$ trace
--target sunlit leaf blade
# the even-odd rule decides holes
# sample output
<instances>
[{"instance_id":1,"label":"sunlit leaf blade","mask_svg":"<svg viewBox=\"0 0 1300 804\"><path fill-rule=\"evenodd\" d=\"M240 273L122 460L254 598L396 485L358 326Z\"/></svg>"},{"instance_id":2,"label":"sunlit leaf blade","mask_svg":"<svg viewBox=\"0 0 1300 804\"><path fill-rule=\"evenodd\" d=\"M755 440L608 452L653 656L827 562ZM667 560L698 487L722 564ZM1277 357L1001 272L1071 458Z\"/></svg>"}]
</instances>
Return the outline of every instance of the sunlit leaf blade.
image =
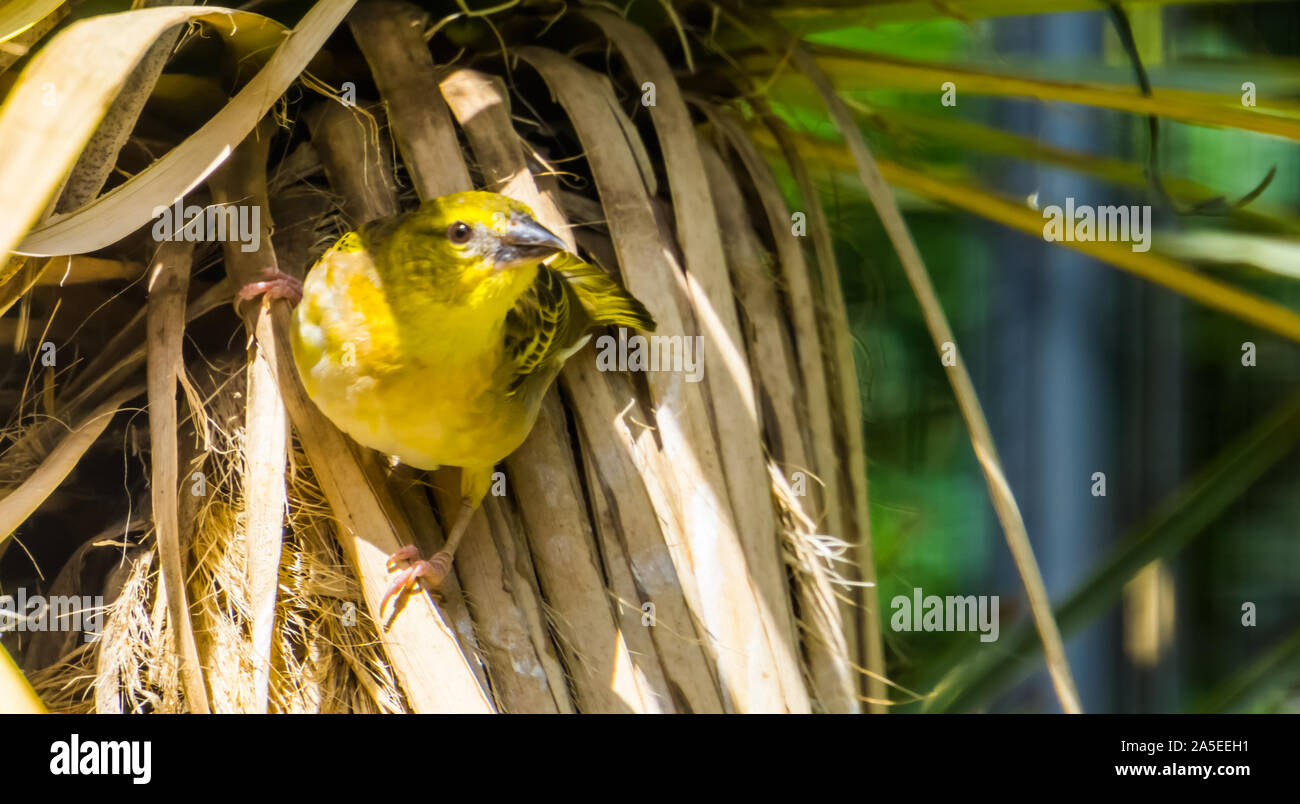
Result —
<instances>
[{"instance_id":1,"label":"sunlit leaf blade","mask_svg":"<svg viewBox=\"0 0 1300 804\"><path fill-rule=\"evenodd\" d=\"M20 3L7 6L0 10L0 73L5 73L13 65L18 62L50 32L68 13L68 6L44 1L37 3ZM0 84L0 98L7 90L11 75L5 74L5 84ZM53 7L47 14L47 5Z\"/></svg>"},{"instance_id":2,"label":"sunlit leaf blade","mask_svg":"<svg viewBox=\"0 0 1300 804\"><path fill-rule=\"evenodd\" d=\"M0 6L0 43L6 42L28 30L45 18L55 13L63 4L63 0L16 0Z\"/></svg>"},{"instance_id":3,"label":"sunlit leaf blade","mask_svg":"<svg viewBox=\"0 0 1300 804\"><path fill-rule=\"evenodd\" d=\"M1075 241L1060 243L1154 283L1162 285L1206 306L1232 315L1294 341L1300 341L1300 314L1285 307L1197 273L1174 261L1153 252L1134 251L1130 244L1121 242ZM1014 203L971 187L940 180L892 163L881 163L881 170L887 181L916 193L1035 236L1042 236L1045 221L1042 213L1025 205ZM1159 241L1160 232L1154 232L1151 239Z\"/></svg>"},{"instance_id":4,"label":"sunlit leaf blade","mask_svg":"<svg viewBox=\"0 0 1300 804\"><path fill-rule=\"evenodd\" d=\"M1251 109L1241 106L1240 96L1157 88L1151 97L1143 96L1135 86L1112 84L1090 84L1029 78L990 72L962 66L937 64L821 46L813 48L818 64L827 72L841 93L880 89L931 91L951 81L963 92L981 95L1021 97L1050 102L1073 103L1145 115L1153 115L1200 125L1228 127L1300 140L1300 108L1295 103L1274 101ZM812 105L806 86L788 70L780 56L764 52L745 56L740 63L758 75L780 75L772 90L777 98L809 99L800 105Z\"/></svg>"},{"instance_id":5,"label":"sunlit leaf blade","mask_svg":"<svg viewBox=\"0 0 1300 804\"><path fill-rule=\"evenodd\" d=\"M0 167L0 196L21 198L20 211L0 223L0 252L13 250L13 240L34 221L62 175L77 158L80 149L141 54L163 30L179 22L211 16L225 26L232 11L182 8L149 9L88 19L69 28L44 48L24 73L19 85L0 111L0 152L11 142L18 155L40 151L29 159L11 158ZM309 62L346 13L352 2L320 2L303 18L266 65L231 102L186 141L122 185L75 212L54 218L29 234L17 249L23 253L56 254L84 253L109 245L150 220L156 206L167 206L191 190L227 158L232 145L244 137ZM65 103L51 108L41 100L46 76L55 76L69 94ZM119 50L85 57L86 44L112 38ZM45 136L30 136L34 124ZM267 29L258 27L253 35L264 37Z\"/></svg>"},{"instance_id":6,"label":"sunlit leaf blade","mask_svg":"<svg viewBox=\"0 0 1300 804\"><path fill-rule=\"evenodd\" d=\"M1184 259L1228 265L1243 265L1294 279L1300 279L1300 240L1246 233L1223 231L1166 232L1161 238L1162 249L1170 255Z\"/></svg>"},{"instance_id":7,"label":"sunlit leaf blade","mask_svg":"<svg viewBox=\"0 0 1300 804\"><path fill-rule=\"evenodd\" d=\"M1007 132L978 123L896 109L875 110L872 117L909 134L921 135L985 153L1059 166L1115 184L1144 190L1149 187L1146 165L1107 156L1101 156L1043 143L1033 138ZM1253 230L1300 233L1300 225L1294 221L1259 212L1253 204L1245 208L1233 209L1230 216L1233 221ZM1218 197L1219 192L1198 182L1164 174L1161 181L1171 198L1190 206ZM842 148L834 147L829 155L839 152L841 163L847 163L847 157Z\"/></svg>"}]
</instances>

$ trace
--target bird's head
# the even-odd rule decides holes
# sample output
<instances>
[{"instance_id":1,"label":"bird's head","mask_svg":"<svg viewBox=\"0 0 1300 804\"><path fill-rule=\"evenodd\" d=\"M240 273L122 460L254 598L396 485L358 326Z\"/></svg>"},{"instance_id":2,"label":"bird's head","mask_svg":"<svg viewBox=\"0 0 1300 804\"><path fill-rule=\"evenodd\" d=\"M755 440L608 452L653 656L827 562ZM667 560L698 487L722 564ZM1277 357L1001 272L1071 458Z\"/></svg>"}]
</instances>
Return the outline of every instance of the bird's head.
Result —
<instances>
[{"instance_id":1,"label":"bird's head","mask_svg":"<svg viewBox=\"0 0 1300 804\"><path fill-rule=\"evenodd\" d=\"M417 211L404 216L394 239L399 253L393 255L411 276L430 284L429 290L440 302L456 304L512 304L535 280L537 263L568 248L561 238L537 222L527 205L497 193L473 191L453 194L424 202Z\"/></svg>"}]
</instances>

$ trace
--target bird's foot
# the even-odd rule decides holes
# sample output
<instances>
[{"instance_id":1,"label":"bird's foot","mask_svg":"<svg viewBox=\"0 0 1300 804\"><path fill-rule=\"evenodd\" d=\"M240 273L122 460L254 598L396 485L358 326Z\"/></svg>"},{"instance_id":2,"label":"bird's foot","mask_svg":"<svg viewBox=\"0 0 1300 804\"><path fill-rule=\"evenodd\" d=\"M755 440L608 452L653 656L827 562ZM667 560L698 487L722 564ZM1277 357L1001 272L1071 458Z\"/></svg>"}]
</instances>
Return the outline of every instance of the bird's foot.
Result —
<instances>
[{"instance_id":1,"label":"bird's foot","mask_svg":"<svg viewBox=\"0 0 1300 804\"><path fill-rule=\"evenodd\" d=\"M407 561L411 562L409 566L399 572L388 588L381 604L380 613L386 608L389 600L405 591L413 591L419 587L419 578L425 578L430 591L437 594L450 571L452 555L445 550L437 553L429 560L420 560L418 548L413 545L405 545L389 557L390 570L396 562Z\"/></svg>"},{"instance_id":2,"label":"bird's foot","mask_svg":"<svg viewBox=\"0 0 1300 804\"><path fill-rule=\"evenodd\" d=\"M407 589L416 589L419 578L425 578L427 587L436 597L451 568L453 554L466 532L477 505L463 499L455 522L442 549L427 561L419 560L419 549L413 545L405 545L389 557L389 570L393 569L394 564L404 561L412 562L410 566L400 571L391 583L381 603L380 613L385 609L389 600Z\"/></svg>"},{"instance_id":3,"label":"bird's foot","mask_svg":"<svg viewBox=\"0 0 1300 804\"><path fill-rule=\"evenodd\" d=\"M248 284L239 289L236 295L235 301L236 307L246 301L263 295L270 300L281 299L289 302L290 306L295 306L301 301L303 293L303 282L295 277L276 269L271 269L264 274L265 278Z\"/></svg>"}]
</instances>

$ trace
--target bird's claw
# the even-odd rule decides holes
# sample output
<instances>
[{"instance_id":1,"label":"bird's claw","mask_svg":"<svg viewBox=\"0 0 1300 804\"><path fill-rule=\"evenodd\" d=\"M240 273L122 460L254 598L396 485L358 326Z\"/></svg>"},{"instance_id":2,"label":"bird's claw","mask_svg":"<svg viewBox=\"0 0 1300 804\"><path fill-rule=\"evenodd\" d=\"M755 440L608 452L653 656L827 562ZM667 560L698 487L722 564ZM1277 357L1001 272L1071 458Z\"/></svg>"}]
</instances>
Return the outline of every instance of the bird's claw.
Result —
<instances>
[{"instance_id":1,"label":"bird's claw","mask_svg":"<svg viewBox=\"0 0 1300 804\"><path fill-rule=\"evenodd\" d=\"M390 572L394 570L397 563L403 561L409 561L419 556L419 548L412 544L407 544L400 548L388 557L387 565Z\"/></svg>"},{"instance_id":2,"label":"bird's claw","mask_svg":"<svg viewBox=\"0 0 1300 804\"><path fill-rule=\"evenodd\" d=\"M437 553L429 560L415 560L406 568L400 571L389 586L381 603L380 612L384 611L390 599L408 590L413 591L419 587L419 578L425 578L428 589L436 595L440 592L442 585L450 571L452 555L444 550ZM398 561L409 561L419 555L418 548L412 545L405 545L389 557L389 566Z\"/></svg>"},{"instance_id":3,"label":"bird's claw","mask_svg":"<svg viewBox=\"0 0 1300 804\"><path fill-rule=\"evenodd\" d=\"M276 269L265 272L265 279L246 284L237 291L235 299L236 307L246 301L263 295L270 300L281 299L288 301L291 306L295 306L301 301L303 293L303 282L295 277Z\"/></svg>"}]
</instances>

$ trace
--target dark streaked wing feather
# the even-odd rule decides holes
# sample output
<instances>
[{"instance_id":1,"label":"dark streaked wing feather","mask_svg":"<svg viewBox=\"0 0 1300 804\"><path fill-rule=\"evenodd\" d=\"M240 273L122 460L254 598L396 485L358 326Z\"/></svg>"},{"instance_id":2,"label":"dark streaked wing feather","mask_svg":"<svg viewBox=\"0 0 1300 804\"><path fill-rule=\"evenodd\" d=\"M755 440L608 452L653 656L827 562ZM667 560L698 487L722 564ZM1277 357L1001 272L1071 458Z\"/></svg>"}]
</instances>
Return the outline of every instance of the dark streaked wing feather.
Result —
<instances>
[{"instance_id":1,"label":"dark streaked wing feather","mask_svg":"<svg viewBox=\"0 0 1300 804\"><path fill-rule=\"evenodd\" d=\"M588 328L594 325L618 325L653 331L655 324L645 307L604 271L570 254L561 254L550 263L541 265L534 286L521 298L506 318L506 363L511 373L507 387L511 395L540 383L543 391L572 350L583 338Z\"/></svg>"},{"instance_id":2,"label":"dark streaked wing feather","mask_svg":"<svg viewBox=\"0 0 1300 804\"><path fill-rule=\"evenodd\" d=\"M564 347L563 341L570 326L570 299L563 282L556 274L540 266L534 286L523 296L506 317L506 355L511 374L507 388L509 393L515 393L527 379L543 370L553 354Z\"/></svg>"}]
</instances>

